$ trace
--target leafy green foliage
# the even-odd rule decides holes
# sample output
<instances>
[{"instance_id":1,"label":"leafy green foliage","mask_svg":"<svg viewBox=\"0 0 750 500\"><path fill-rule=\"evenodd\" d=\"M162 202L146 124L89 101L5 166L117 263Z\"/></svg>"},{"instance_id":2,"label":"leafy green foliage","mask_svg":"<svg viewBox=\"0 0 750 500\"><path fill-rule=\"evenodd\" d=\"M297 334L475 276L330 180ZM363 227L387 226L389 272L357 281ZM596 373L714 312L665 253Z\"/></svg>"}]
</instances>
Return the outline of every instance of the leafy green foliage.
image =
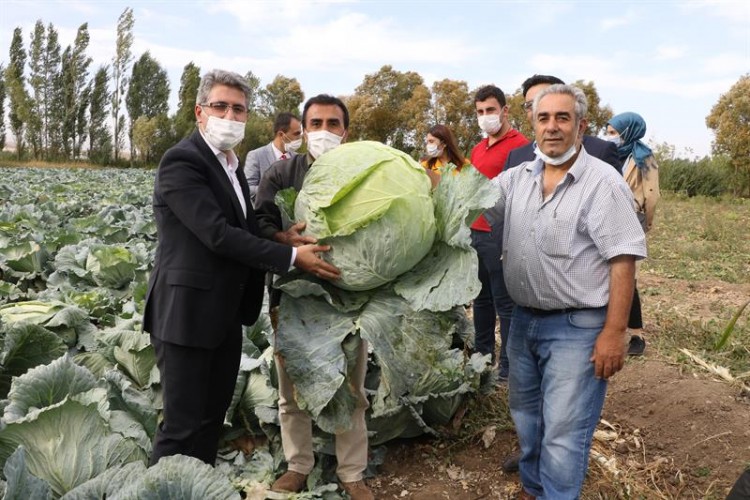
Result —
<instances>
[{"instance_id":1,"label":"leafy green foliage","mask_svg":"<svg viewBox=\"0 0 750 500\"><path fill-rule=\"evenodd\" d=\"M716 140L713 147L715 153L728 155L736 177L735 194L743 196L750 196L750 74L745 74L737 81L727 93L723 94L714 106L706 120L707 126L716 132Z\"/></svg>"},{"instance_id":2,"label":"leafy green foliage","mask_svg":"<svg viewBox=\"0 0 750 500\"><path fill-rule=\"evenodd\" d=\"M715 197L720 196L728 192L730 187L730 178L732 173L729 167L727 157L706 157L697 161L679 158L666 160L659 164L660 175L659 179L661 189L682 193L690 197L697 196L704 196Z\"/></svg>"}]
</instances>

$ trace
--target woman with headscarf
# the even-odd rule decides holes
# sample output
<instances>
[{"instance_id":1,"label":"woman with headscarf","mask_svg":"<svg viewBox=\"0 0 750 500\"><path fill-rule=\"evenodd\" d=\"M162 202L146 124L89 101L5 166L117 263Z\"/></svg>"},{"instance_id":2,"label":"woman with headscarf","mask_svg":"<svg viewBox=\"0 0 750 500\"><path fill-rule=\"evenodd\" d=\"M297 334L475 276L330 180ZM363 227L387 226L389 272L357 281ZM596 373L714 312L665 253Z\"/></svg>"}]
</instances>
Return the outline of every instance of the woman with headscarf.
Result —
<instances>
[{"instance_id":1,"label":"woman with headscarf","mask_svg":"<svg viewBox=\"0 0 750 500\"><path fill-rule=\"evenodd\" d=\"M660 198L658 166L651 150L641 139L645 136L646 124L644 120L639 114L632 112L626 112L617 115L610 119L607 126L605 138L618 146L618 156L622 163L622 172L625 180L632 190L634 197L634 208L645 232L649 231L652 225L656 206ZM634 296L630 314L628 328L632 331L628 352L632 355L641 355L646 347L642 332L643 327L641 305L637 288L634 288Z\"/></svg>"}]
</instances>

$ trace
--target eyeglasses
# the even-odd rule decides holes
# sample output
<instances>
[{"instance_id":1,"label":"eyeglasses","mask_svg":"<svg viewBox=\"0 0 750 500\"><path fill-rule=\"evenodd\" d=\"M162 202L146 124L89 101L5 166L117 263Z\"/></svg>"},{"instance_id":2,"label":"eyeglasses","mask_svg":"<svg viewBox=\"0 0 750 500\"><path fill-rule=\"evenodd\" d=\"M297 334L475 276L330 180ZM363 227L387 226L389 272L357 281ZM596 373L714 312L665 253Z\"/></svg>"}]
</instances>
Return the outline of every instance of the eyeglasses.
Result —
<instances>
[{"instance_id":1,"label":"eyeglasses","mask_svg":"<svg viewBox=\"0 0 750 500\"><path fill-rule=\"evenodd\" d=\"M245 116L248 111L246 107L238 104L233 105L220 101L218 102L201 104L201 106L208 107L224 116L227 114L230 108L235 116Z\"/></svg>"},{"instance_id":2,"label":"eyeglasses","mask_svg":"<svg viewBox=\"0 0 750 500\"><path fill-rule=\"evenodd\" d=\"M529 110L531 109L533 105L533 101L528 101L524 102L522 106L523 106L524 110L528 111Z\"/></svg>"}]
</instances>

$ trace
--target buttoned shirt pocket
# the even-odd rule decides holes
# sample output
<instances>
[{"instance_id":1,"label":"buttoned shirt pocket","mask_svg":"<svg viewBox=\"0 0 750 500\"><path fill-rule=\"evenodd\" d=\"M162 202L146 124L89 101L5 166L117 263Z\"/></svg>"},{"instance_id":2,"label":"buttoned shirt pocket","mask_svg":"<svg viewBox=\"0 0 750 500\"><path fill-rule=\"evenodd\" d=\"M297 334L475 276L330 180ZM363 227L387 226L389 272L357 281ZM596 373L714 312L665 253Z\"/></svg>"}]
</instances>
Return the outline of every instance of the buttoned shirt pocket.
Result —
<instances>
[{"instance_id":1,"label":"buttoned shirt pocket","mask_svg":"<svg viewBox=\"0 0 750 500\"><path fill-rule=\"evenodd\" d=\"M541 240L539 246L540 250L545 254L552 257L570 257L571 255L573 238L575 230L575 221L559 217L554 217L546 224L546 229L541 236Z\"/></svg>"},{"instance_id":2,"label":"buttoned shirt pocket","mask_svg":"<svg viewBox=\"0 0 750 500\"><path fill-rule=\"evenodd\" d=\"M209 274L194 271L184 270L168 270L166 280L168 285L173 285L182 286L204 290L210 290L213 286L213 276Z\"/></svg>"}]
</instances>

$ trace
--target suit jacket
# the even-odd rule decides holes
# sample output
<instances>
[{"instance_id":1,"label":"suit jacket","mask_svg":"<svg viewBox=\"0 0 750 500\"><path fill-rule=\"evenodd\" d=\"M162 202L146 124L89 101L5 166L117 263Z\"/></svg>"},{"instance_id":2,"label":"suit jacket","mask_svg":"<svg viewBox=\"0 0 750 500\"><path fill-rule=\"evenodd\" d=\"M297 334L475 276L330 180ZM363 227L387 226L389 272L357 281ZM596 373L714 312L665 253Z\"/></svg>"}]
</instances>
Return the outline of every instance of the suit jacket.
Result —
<instances>
[{"instance_id":1,"label":"suit jacket","mask_svg":"<svg viewBox=\"0 0 750 500\"><path fill-rule=\"evenodd\" d=\"M277 161L272 142L247 153L244 171L249 187L251 200L254 205L258 187L262 177L272 164ZM295 153L287 152L286 154L291 158L295 156Z\"/></svg>"},{"instance_id":2,"label":"suit jacket","mask_svg":"<svg viewBox=\"0 0 750 500\"><path fill-rule=\"evenodd\" d=\"M256 209L261 236L272 240L275 233L287 229L283 226L283 222L280 210L275 201L276 192L292 186L298 193L301 189L306 175L313 161L309 155L298 155L291 159L276 162L265 174L259 186L256 199Z\"/></svg>"},{"instance_id":3,"label":"suit jacket","mask_svg":"<svg viewBox=\"0 0 750 500\"><path fill-rule=\"evenodd\" d=\"M247 207L245 216L226 172L201 134L197 131L166 152L159 165L154 186L153 205L159 240L146 298L144 317L144 330L164 341L180 345L209 348L218 347L229 330L242 324L253 324L258 317L262 304L265 271L283 273L289 269L292 253L291 247L260 238L255 214L250 203L247 183L241 168L236 172Z\"/></svg>"},{"instance_id":4,"label":"suit jacket","mask_svg":"<svg viewBox=\"0 0 750 500\"><path fill-rule=\"evenodd\" d=\"M591 136L585 135L582 141L587 153L602 160L611 165L621 173L622 162L617 155L617 148L614 143ZM524 146L514 149L509 153L503 170L515 167L526 161L533 161L535 157L534 151L535 141Z\"/></svg>"}]
</instances>

